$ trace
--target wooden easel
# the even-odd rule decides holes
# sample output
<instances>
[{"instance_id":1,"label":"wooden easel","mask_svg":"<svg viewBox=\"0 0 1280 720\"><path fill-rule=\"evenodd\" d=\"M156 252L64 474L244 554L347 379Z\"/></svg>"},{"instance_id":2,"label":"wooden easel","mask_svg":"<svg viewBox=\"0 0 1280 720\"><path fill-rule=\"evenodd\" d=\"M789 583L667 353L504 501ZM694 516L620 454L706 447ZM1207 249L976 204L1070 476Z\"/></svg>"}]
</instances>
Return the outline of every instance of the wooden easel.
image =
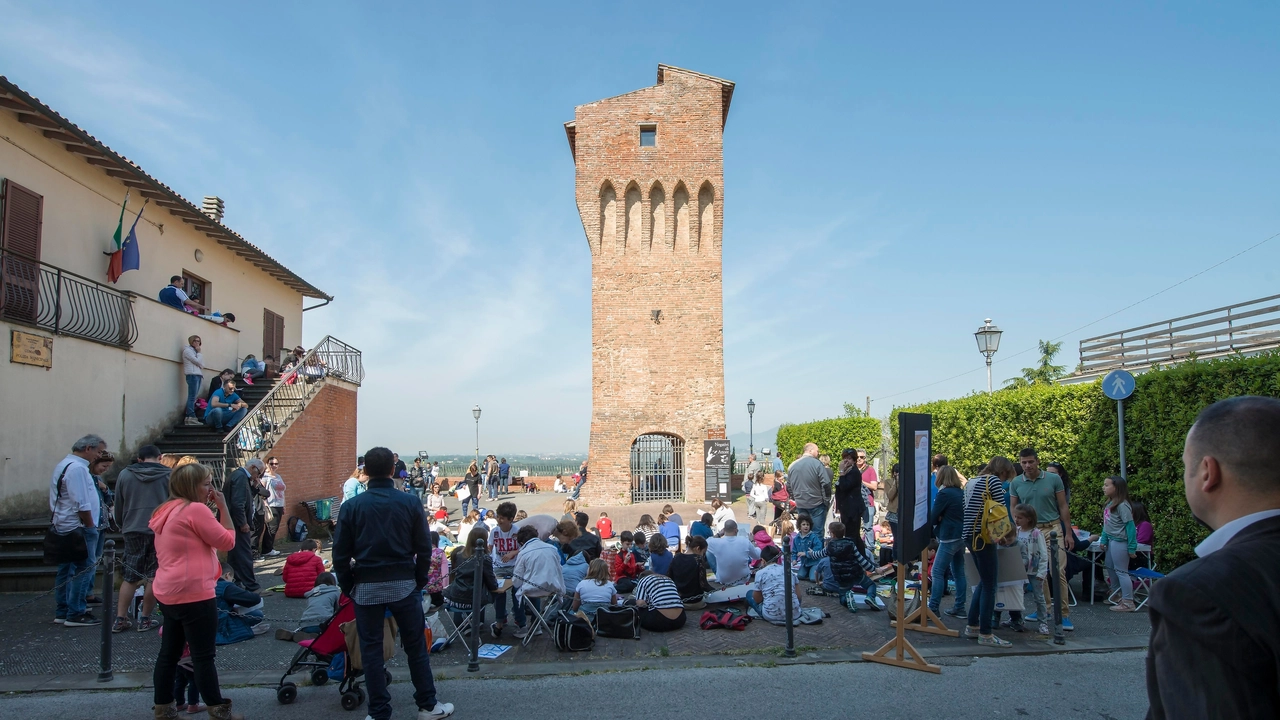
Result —
<instances>
[{"instance_id":1,"label":"wooden easel","mask_svg":"<svg viewBox=\"0 0 1280 720\"><path fill-rule=\"evenodd\" d=\"M938 616L928 607L929 587L929 575L925 570L928 566L928 550L922 552L921 561L921 586L919 592L920 603L918 608L902 621L906 629L952 637L959 637L959 631L948 629ZM897 627L897 621L891 621L891 627ZM899 613L897 617L901 617L902 608L899 608Z\"/></svg>"},{"instance_id":2,"label":"wooden easel","mask_svg":"<svg viewBox=\"0 0 1280 720\"><path fill-rule=\"evenodd\" d=\"M905 637L905 629L909 622L891 623L896 629L895 637L874 652L862 652L862 660L882 663L906 668L935 673L941 673L941 667L928 663ZM903 617L905 600L906 568L904 563L899 563L897 570L897 617ZM908 653L912 659L907 658Z\"/></svg>"}]
</instances>

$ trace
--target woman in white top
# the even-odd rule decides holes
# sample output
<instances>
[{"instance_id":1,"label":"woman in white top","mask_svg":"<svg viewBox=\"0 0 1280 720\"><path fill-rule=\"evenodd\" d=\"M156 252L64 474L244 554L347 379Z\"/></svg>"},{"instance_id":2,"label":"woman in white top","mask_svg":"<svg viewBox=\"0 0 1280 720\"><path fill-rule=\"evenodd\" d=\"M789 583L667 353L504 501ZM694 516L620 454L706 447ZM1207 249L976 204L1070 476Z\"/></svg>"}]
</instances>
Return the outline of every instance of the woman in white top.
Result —
<instances>
[{"instance_id":1,"label":"woman in white top","mask_svg":"<svg viewBox=\"0 0 1280 720\"><path fill-rule=\"evenodd\" d=\"M712 528L718 537L723 531L725 522L733 519L736 523L736 517L731 507L717 498L712 501L713 524Z\"/></svg>"}]
</instances>

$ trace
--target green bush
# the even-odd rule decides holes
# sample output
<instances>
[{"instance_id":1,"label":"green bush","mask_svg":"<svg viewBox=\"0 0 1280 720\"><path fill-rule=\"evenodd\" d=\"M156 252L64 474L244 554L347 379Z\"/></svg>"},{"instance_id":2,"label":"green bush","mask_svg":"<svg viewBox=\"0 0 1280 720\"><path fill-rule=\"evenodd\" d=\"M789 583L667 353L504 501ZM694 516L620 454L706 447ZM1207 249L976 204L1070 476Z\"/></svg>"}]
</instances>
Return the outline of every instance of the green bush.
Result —
<instances>
[{"instance_id":1,"label":"green bush","mask_svg":"<svg viewBox=\"0 0 1280 720\"><path fill-rule=\"evenodd\" d=\"M891 431L896 438L899 411L933 414L933 451L943 453L966 476L992 456L1000 453L1014 460L1021 447L1036 447L1043 464L1055 460L1064 464L1072 480L1071 513L1076 525L1096 532L1100 528L1103 502L1102 481L1108 475L1119 473L1116 403L1103 395L1099 382L1077 385L1032 386L895 409L891 418ZM1159 565L1166 570L1195 558L1193 549L1208 533L1194 520L1186 503L1182 484L1182 453L1185 436L1200 409L1218 400L1246 394L1280 397L1280 353L1262 355L1190 362L1166 368L1157 368L1138 376L1134 395L1125 402L1126 456L1131 497L1145 502L1155 530Z\"/></svg>"},{"instance_id":2,"label":"green bush","mask_svg":"<svg viewBox=\"0 0 1280 720\"><path fill-rule=\"evenodd\" d=\"M798 424L783 424L777 431L777 456L788 465L801 454L806 443L813 442L818 445L820 452L832 456L833 465L838 464L841 451L846 448L863 448L873 453L881 444L881 423L879 419L864 417L845 417Z\"/></svg>"}]
</instances>

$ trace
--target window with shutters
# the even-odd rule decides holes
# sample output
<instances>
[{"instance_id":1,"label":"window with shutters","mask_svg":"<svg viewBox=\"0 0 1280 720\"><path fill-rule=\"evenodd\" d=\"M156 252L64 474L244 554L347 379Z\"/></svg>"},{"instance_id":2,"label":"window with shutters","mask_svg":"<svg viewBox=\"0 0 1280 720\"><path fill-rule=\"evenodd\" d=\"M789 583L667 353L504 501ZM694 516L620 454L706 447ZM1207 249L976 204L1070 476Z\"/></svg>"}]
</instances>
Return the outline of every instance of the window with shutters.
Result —
<instances>
[{"instance_id":1,"label":"window with shutters","mask_svg":"<svg viewBox=\"0 0 1280 720\"><path fill-rule=\"evenodd\" d=\"M35 323L39 311L40 273L39 263L41 244L43 196L5 178L0 184L0 248L3 258L0 268L0 314L12 319Z\"/></svg>"},{"instance_id":2,"label":"window with shutters","mask_svg":"<svg viewBox=\"0 0 1280 720\"><path fill-rule=\"evenodd\" d=\"M264 307L263 328L263 355L264 359L268 356L272 357L276 362L280 362L284 343L284 318Z\"/></svg>"},{"instance_id":3,"label":"window with shutters","mask_svg":"<svg viewBox=\"0 0 1280 720\"><path fill-rule=\"evenodd\" d=\"M212 306L211 297L211 283L191 273L184 270L182 273L183 283L183 289L189 298L207 307L205 314L211 313L216 309Z\"/></svg>"}]
</instances>

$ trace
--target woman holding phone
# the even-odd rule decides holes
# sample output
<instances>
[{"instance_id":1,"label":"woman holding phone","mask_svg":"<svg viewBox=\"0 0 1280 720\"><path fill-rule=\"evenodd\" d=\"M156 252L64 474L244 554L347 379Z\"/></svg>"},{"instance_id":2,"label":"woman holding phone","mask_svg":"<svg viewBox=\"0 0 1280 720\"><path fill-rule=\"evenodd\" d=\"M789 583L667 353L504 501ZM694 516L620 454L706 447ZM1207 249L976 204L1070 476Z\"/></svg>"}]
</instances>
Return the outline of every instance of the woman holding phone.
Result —
<instances>
[{"instance_id":1,"label":"woman holding phone","mask_svg":"<svg viewBox=\"0 0 1280 720\"><path fill-rule=\"evenodd\" d=\"M174 694L174 676L185 645L189 644L196 685L214 720L243 719L241 715L231 713L231 701L221 697L214 659L218 614L215 598L215 585L222 571L216 551L230 551L236 543L225 498L213 485L210 469L199 462L178 466L170 473L169 499L155 510L148 525L155 534L157 566L153 590L163 614L162 643L154 670L154 715L157 719L178 717ZM217 508L217 518L206 503L214 503Z\"/></svg>"}]
</instances>

